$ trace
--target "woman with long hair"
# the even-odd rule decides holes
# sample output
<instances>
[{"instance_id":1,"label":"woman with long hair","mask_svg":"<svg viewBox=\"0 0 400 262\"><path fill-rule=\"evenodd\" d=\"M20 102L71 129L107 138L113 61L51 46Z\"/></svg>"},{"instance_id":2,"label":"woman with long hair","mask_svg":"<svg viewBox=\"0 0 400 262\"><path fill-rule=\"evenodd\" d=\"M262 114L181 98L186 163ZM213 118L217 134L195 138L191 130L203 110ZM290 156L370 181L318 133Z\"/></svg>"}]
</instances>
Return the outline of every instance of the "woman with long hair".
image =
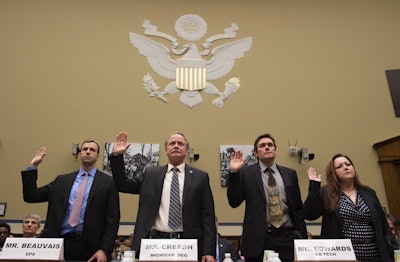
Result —
<instances>
[{"instance_id":1,"label":"woman with long hair","mask_svg":"<svg viewBox=\"0 0 400 262\"><path fill-rule=\"evenodd\" d=\"M314 167L308 168L309 186L309 192L306 200L304 204L304 215L307 220L316 220L322 215L321 238L326 239L350 239L352 243L355 254L358 261L383 261L385 262L394 260L394 248L395 239L389 228L384 211L374 190L360 182L359 177L353 164L350 158L341 154L336 154L330 160L326 168L326 176L327 184L321 187L321 175L318 175Z\"/></svg>"}]
</instances>

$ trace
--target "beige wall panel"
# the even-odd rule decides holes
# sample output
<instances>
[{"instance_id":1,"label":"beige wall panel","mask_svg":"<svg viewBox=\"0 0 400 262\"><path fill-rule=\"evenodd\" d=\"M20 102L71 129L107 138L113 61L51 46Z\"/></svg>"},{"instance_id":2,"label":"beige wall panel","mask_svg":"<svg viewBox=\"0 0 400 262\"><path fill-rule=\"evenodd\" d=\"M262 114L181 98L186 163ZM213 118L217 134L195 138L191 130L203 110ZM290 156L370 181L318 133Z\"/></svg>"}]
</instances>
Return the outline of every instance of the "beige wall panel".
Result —
<instances>
[{"instance_id":1,"label":"beige wall panel","mask_svg":"<svg viewBox=\"0 0 400 262\"><path fill-rule=\"evenodd\" d=\"M256 136L268 131L277 139L278 163L297 169L303 198L307 195L308 183L305 169L314 165L322 174L329 157L338 152L348 154L354 162L363 182L375 188L383 206L388 206L376 153L371 146L375 143L399 135L400 119L395 117L384 70L400 68L399 1L304 1L172 0L142 1L130 0L98 1L0 0L0 167L1 182L0 202L7 202L6 220L12 221L21 219L28 213L36 212L45 218L47 205L23 203L20 171L27 166L35 151L42 145L48 146L48 154L40 167L38 186L45 185L59 174L76 170L80 163L71 156L71 143L93 138L102 145L113 140L119 130L128 131L130 143L163 143L168 134L177 130L184 133L201 158L191 165L209 172L219 222L241 223L245 206L235 209L229 208L226 197L226 188L220 187L219 170L219 145L232 144L252 144ZM253 46L236 64L226 78L212 82L223 92L225 81L234 76L241 78L241 87L225 101L224 108L218 109L210 103L216 96L203 94L203 103L190 109L179 102L179 94L167 95L171 102L165 103L151 97L142 87L142 77L149 72L162 89L170 82L153 73L143 56L129 42L128 32L143 33L142 22L147 19L161 31L177 37L174 27L175 21L181 16L189 13L200 15L207 22L208 31L205 37L221 33L234 22L238 23L237 39L249 36L253 37ZM121 194L121 222L135 221L138 196ZM304 146L317 155L314 160L301 166L288 150L288 138L293 144L297 137L300 148ZM220 227L227 234L240 234L240 227ZM122 233L129 232L132 226L121 226ZM223 40L215 43L213 47L232 40ZM16 224L12 229L18 232L21 228ZM154 39L168 45L165 39ZM162 153L161 164L167 163Z\"/></svg>"}]
</instances>

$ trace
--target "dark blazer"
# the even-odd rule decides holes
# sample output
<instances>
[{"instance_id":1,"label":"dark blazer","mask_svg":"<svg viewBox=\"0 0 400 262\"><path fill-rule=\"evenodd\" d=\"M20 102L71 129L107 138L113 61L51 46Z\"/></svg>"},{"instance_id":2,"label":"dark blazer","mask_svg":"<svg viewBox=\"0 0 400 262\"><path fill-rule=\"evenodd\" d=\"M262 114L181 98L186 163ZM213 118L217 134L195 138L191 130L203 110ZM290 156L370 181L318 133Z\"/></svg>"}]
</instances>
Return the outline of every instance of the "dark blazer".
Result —
<instances>
[{"instance_id":1,"label":"dark blazer","mask_svg":"<svg viewBox=\"0 0 400 262\"><path fill-rule=\"evenodd\" d=\"M250 257L258 257L263 251L263 241L265 237L266 229L267 225L266 221L267 209L267 198L264 190L259 163L254 165L244 166L236 173L228 173L228 187L227 194L229 203L231 207L236 208L244 201L246 201L244 221L243 222L243 230L241 246L241 254ZM306 226L303 215L303 205L299 188L297 174L295 170L285 167L277 165L278 170L282 177L285 187L289 211L289 215L292 221L294 228L294 237L299 235L303 238L307 238L307 233Z\"/></svg>"},{"instance_id":2,"label":"dark blazer","mask_svg":"<svg viewBox=\"0 0 400 262\"><path fill-rule=\"evenodd\" d=\"M316 181L310 181L309 188L309 192L307 198L304 203L304 210L305 218L309 220L314 220L322 216L321 238L330 239L343 239L341 216L339 210L332 212L327 212L325 209L323 200L326 196L324 187L320 188L321 183ZM393 253L394 255L393 247L396 240L395 239L389 228L385 214L377 196L374 190L368 187L363 188L357 188L360 194L369 208L374 226L378 247L382 261L393 261Z\"/></svg>"},{"instance_id":3,"label":"dark blazer","mask_svg":"<svg viewBox=\"0 0 400 262\"><path fill-rule=\"evenodd\" d=\"M212 192L209 183L209 178L207 173L198 169L185 165L185 176L183 192L182 207L183 237L185 238L198 239L198 250L199 256L210 255L215 257L216 243L216 234L214 204ZM111 169L116 187L121 192L135 194L139 194L139 207L134 232L132 247L139 255L141 239L146 238L151 230L159 211L164 178L167 171L167 165L160 167L161 166L150 167L145 170L142 176L136 177L132 179L128 179L125 173L125 169L122 155L110 156Z\"/></svg>"},{"instance_id":4,"label":"dark blazer","mask_svg":"<svg viewBox=\"0 0 400 262\"><path fill-rule=\"evenodd\" d=\"M94 178L87 202L84 220L83 231L83 237L89 252L93 254L100 249L104 250L111 261L111 253L113 249L118 232L120 215L119 202L119 196L111 177L103 172L97 171ZM49 184L37 189L37 170L27 170L21 172L23 184L23 193L24 201L29 203L48 202L48 207L46 221L41 237L48 237L52 238L61 237L60 234L62 223L64 217L68 206L68 201L71 189L78 171L68 174L57 176L56 179Z\"/></svg>"},{"instance_id":5,"label":"dark blazer","mask_svg":"<svg viewBox=\"0 0 400 262\"><path fill-rule=\"evenodd\" d=\"M218 247L219 261L222 262L224 258L224 254L226 253L230 253L231 255L231 259L235 262L239 261L240 259L240 257L237 251L238 250L235 250L233 243L229 240L224 238L220 235L218 233Z\"/></svg>"}]
</instances>

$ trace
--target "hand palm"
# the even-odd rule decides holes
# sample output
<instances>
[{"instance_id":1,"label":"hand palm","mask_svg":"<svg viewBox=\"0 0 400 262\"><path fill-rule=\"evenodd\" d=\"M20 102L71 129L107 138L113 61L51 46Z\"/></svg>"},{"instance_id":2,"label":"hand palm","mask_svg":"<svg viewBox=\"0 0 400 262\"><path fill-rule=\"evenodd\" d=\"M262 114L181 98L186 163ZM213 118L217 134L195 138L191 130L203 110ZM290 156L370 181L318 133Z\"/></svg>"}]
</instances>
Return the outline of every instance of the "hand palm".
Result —
<instances>
[{"instance_id":1,"label":"hand palm","mask_svg":"<svg viewBox=\"0 0 400 262\"><path fill-rule=\"evenodd\" d=\"M241 159L237 158L233 158L232 160L231 158L230 165L230 169L233 170L237 170L241 168L244 162L243 159L239 158Z\"/></svg>"},{"instance_id":2,"label":"hand palm","mask_svg":"<svg viewBox=\"0 0 400 262\"><path fill-rule=\"evenodd\" d=\"M309 180L318 181L316 182L321 182L321 175L318 175L315 169L316 168L311 167L307 170L308 172L308 173Z\"/></svg>"},{"instance_id":3,"label":"hand palm","mask_svg":"<svg viewBox=\"0 0 400 262\"><path fill-rule=\"evenodd\" d=\"M116 140L114 144L113 151L114 154L121 154L125 152L128 148L131 145L126 143L127 141L127 133L123 131L117 135Z\"/></svg>"},{"instance_id":4,"label":"hand palm","mask_svg":"<svg viewBox=\"0 0 400 262\"><path fill-rule=\"evenodd\" d=\"M239 150L237 150L231 154L230 159L230 170L235 172L237 171L243 166L244 162L242 154L243 153Z\"/></svg>"},{"instance_id":5,"label":"hand palm","mask_svg":"<svg viewBox=\"0 0 400 262\"><path fill-rule=\"evenodd\" d=\"M46 154L46 147L42 146L44 147L42 147L37 151L35 155L31 161L30 165L33 166L37 166L41 163L43 159Z\"/></svg>"},{"instance_id":6,"label":"hand palm","mask_svg":"<svg viewBox=\"0 0 400 262\"><path fill-rule=\"evenodd\" d=\"M126 141L117 141L117 143L116 141L114 145L114 149L113 151L117 153L121 153L125 152L128 146L127 145Z\"/></svg>"}]
</instances>

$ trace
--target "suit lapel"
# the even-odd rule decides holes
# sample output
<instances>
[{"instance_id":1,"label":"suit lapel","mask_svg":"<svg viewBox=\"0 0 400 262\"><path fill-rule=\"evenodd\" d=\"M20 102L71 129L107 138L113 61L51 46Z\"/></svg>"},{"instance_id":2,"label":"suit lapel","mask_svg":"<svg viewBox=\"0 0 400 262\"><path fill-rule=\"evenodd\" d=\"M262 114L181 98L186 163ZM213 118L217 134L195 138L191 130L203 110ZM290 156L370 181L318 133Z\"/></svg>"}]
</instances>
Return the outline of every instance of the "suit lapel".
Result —
<instances>
[{"instance_id":1,"label":"suit lapel","mask_svg":"<svg viewBox=\"0 0 400 262\"><path fill-rule=\"evenodd\" d=\"M56 189L62 191L59 193L65 196L63 202L64 200L64 206L67 207L68 205L69 198L71 191L73 185L76 177L78 173L78 171L75 172L70 174L68 179L64 182L67 182L62 187L58 189Z\"/></svg>"},{"instance_id":2,"label":"suit lapel","mask_svg":"<svg viewBox=\"0 0 400 262\"><path fill-rule=\"evenodd\" d=\"M193 181L194 177L194 171L191 166L185 165L185 175L183 191L182 204L182 206L184 206L187 194L188 194L189 188L191 188L191 185Z\"/></svg>"},{"instance_id":3,"label":"suit lapel","mask_svg":"<svg viewBox=\"0 0 400 262\"><path fill-rule=\"evenodd\" d=\"M77 171L73 173L71 173L66 185L64 185L63 190L68 191L68 192L71 191L73 185L76 177L78 173L78 171Z\"/></svg>"},{"instance_id":4,"label":"suit lapel","mask_svg":"<svg viewBox=\"0 0 400 262\"><path fill-rule=\"evenodd\" d=\"M259 164L257 163L250 167L252 167L254 176L253 176L255 180L255 184L256 184L258 189L263 197L266 202L267 200L265 193L264 186L262 178L262 175Z\"/></svg>"},{"instance_id":5,"label":"suit lapel","mask_svg":"<svg viewBox=\"0 0 400 262\"><path fill-rule=\"evenodd\" d=\"M102 178L99 170L96 170L95 176L94 177L93 182L89 191L89 195L88 197L87 204L86 208L87 208L94 197L95 193L95 192L99 187L102 183L101 182Z\"/></svg>"},{"instance_id":6,"label":"suit lapel","mask_svg":"<svg viewBox=\"0 0 400 262\"><path fill-rule=\"evenodd\" d=\"M159 195L161 200L161 197L163 186L165 176L168 170L168 165L163 165L165 166L160 167L160 173L163 175L160 175L156 170L156 173L152 175L155 175L157 189L156 191Z\"/></svg>"},{"instance_id":7,"label":"suit lapel","mask_svg":"<svg viewBox=\"0 0 400 262\"><path fill-rule=\"evenodd\" d=\"M291 207L295 206L294 202L293 204L292 192L288 189L292 183L292 179L289 172L287 171L288 170L277 165L277 169L278 169L283 181L285 193L286 195L286 201L288 202L288 206ZM291 208L290 210L292 210Z\"/></svg>"},{"instance_id":8,"label":"suit lapel","mask_svg":"<svg viewBox=\"0 0 400 262\"><path fill-rule=\"evenodd\" d=\"M279 171L279 173L280 173L284 184L285 190L286 192L286 186L291 184L290 177L288 173L287 174L286 170L277 165L276 166Z\"/></svg>"}]
</instances>

